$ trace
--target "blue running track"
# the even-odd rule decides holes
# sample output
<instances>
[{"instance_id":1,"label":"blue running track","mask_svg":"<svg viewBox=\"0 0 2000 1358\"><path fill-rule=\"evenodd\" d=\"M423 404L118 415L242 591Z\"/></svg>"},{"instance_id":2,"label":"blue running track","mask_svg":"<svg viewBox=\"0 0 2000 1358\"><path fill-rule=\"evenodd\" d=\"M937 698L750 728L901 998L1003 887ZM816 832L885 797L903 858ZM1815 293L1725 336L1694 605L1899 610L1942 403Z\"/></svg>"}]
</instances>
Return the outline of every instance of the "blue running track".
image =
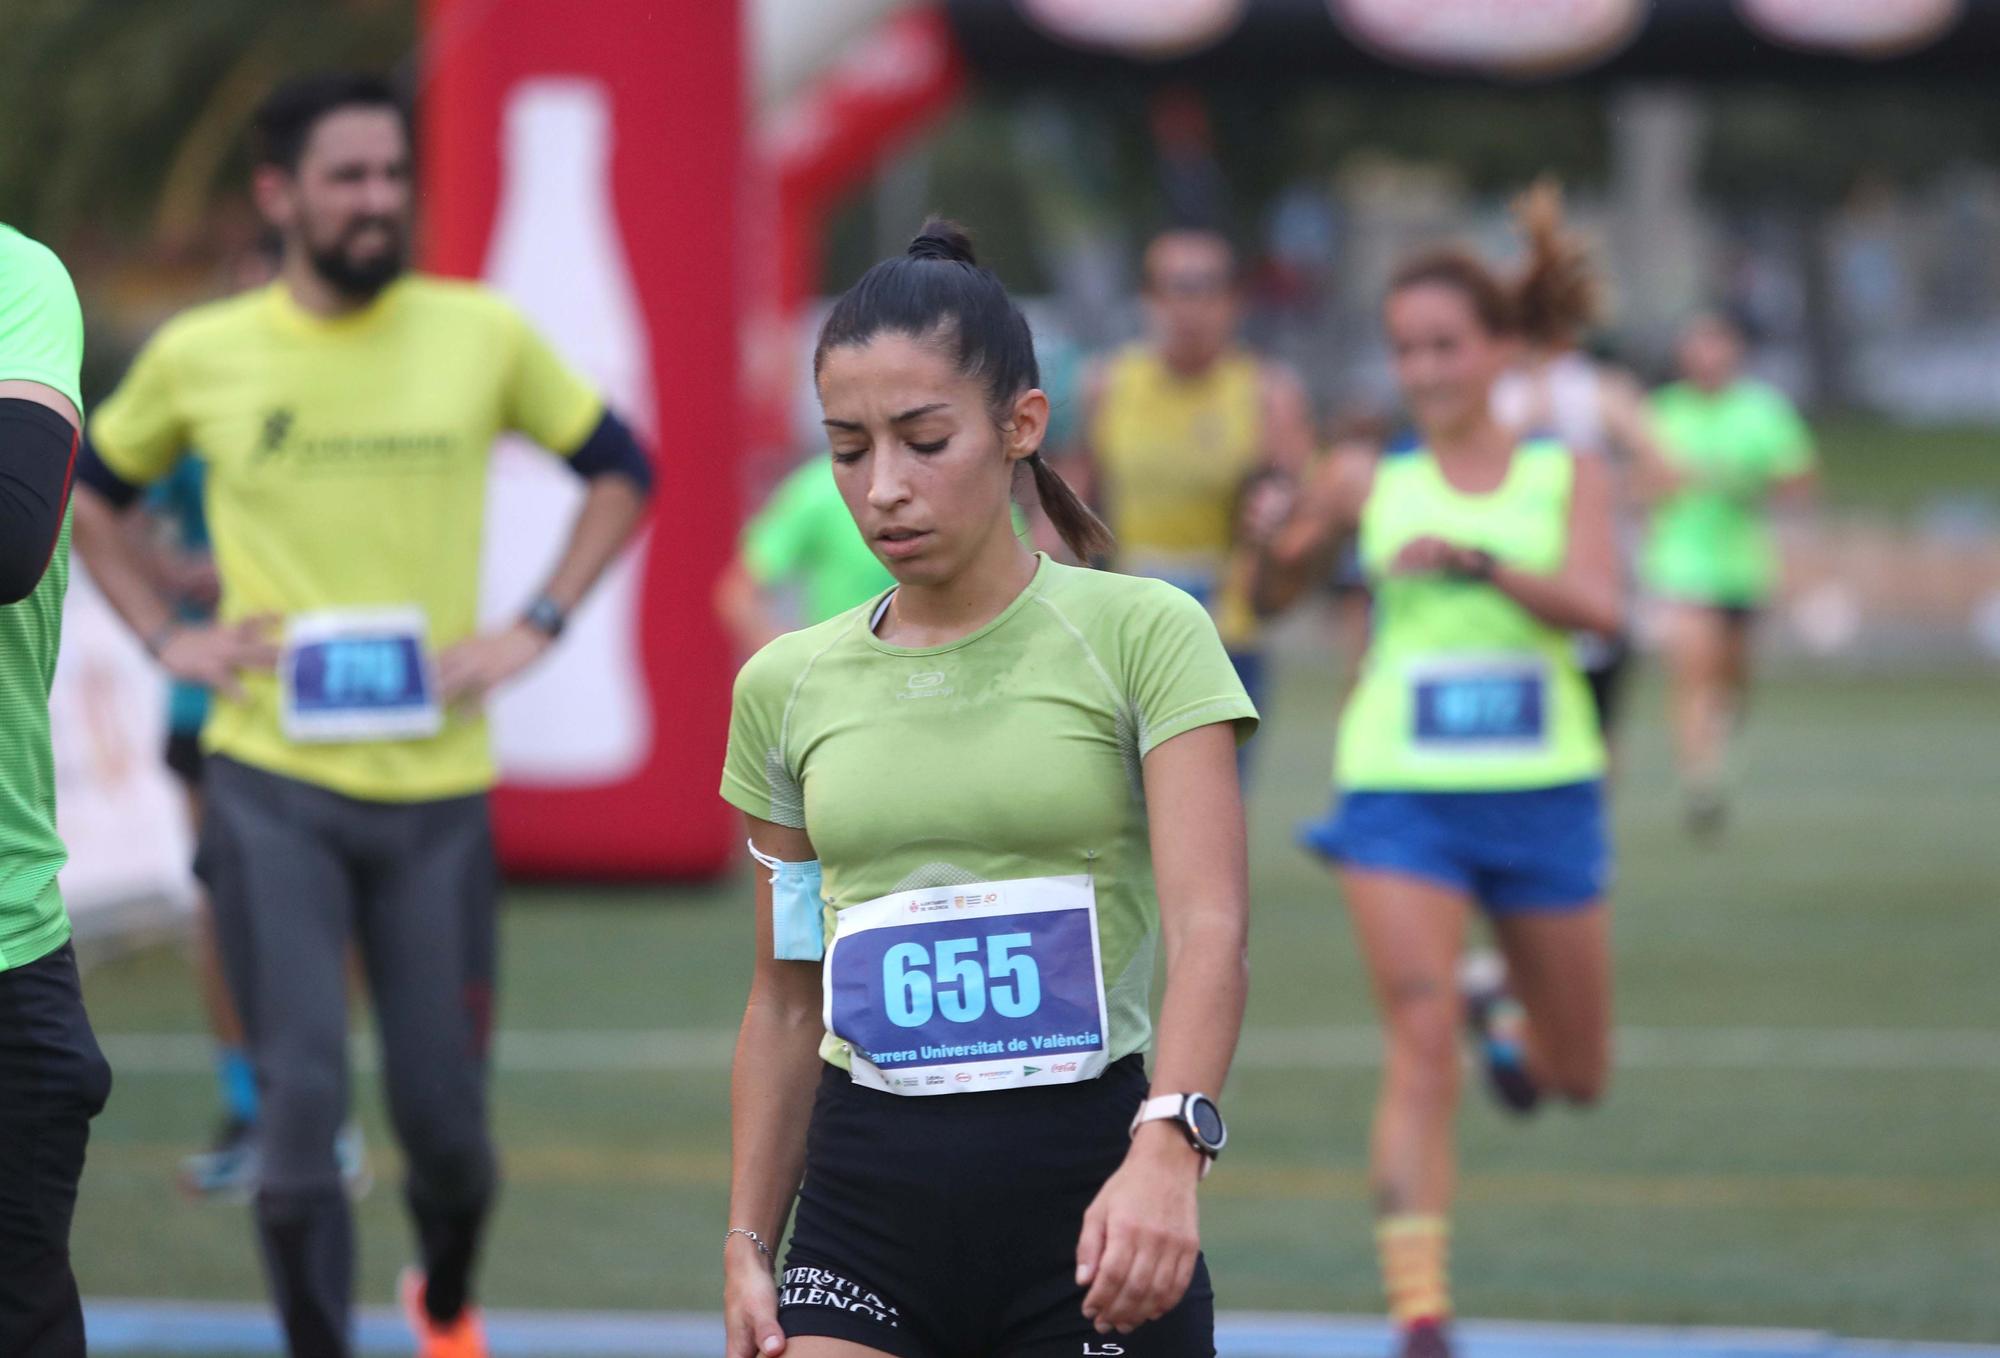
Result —
<instances>
[{"instance_id":1,"label":"blue running track","mask_svg":"<svg viewBox=\"0 0 2000 1358\"><path fill-rule=\"evenodd\" d=\"M2000 1347L1845 1340L1811 1332L1467 1322L1458 1329L1460 1358L2000 1358ZM494 1358L599 1358L628 1355L650 1358L716 1358L721 1330L716 1317L686 1313L494 1311L485 1318ZM97 1354L275 1355L280 1352L277 1328L264 1306L146 1300L97 1300L86 1304L90 1348ZM1383 1358L1390 1350L1388 1329L1380 1320L1303 1315L1228 1313L1219 1322L1218 1347L1222 1358ZM398 1314L386 1308L365 1308L359 1316L359 1352L368 1355L409 1355L412 1342Z\"/></svg>"}]
</instances>

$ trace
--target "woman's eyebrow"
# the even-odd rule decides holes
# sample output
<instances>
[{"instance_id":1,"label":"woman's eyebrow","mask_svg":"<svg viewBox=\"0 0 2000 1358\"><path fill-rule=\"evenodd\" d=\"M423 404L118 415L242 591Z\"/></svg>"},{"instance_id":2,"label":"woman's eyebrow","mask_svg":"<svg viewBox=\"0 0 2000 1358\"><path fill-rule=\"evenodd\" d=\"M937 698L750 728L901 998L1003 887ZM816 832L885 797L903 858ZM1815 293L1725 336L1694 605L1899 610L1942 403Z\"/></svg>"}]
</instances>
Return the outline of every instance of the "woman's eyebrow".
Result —
<instances>
[{"instance_id":1,"label":"woman's eyebrow","mask_svg":"<svg viewBox=\"0 0 2000 1358\"><path fill-rule=\"evenodd\" d=\"M902 424L933 413L950 409L949 402L935 402L904 411L892 417L890 423L895 424ZM835 430L854 432L864 432L864 426L859 422L827 417L822 420L823 427Z\"/></svg>"}]
</instances>

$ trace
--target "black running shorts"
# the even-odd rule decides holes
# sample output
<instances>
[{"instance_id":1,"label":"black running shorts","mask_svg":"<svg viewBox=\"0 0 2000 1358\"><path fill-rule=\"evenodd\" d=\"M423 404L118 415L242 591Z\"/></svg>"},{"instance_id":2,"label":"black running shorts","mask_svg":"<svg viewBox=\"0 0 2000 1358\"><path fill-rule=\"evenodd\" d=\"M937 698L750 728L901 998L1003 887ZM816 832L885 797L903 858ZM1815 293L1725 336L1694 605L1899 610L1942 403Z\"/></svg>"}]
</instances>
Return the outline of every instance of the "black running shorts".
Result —
<instances>
[{"instance_id":1,"label":"black running shorts","mask_svg":"<svg viewBox=\"0 0 2000 1358\"><path fill-rule=\"evenodd\" d=\"M1578 645L1578 658L1591 694L1600 733L1609 739L1614 733L1622 705L1622 698L1631 670L1633 651L1630 637L1622 633L1612 638L1590 637L1588 645Z\"/></svg>"},{"instance_id":2,"label":"black running shorts","mask_svg":"<svg viewBox=\"0 0 2000 1358\"><path fill-rule=\"evenodd\" d=\"M164 761L169 770L189 789L198 790L201 786L204 755L200 745L199 731L171 730L168 736L164 752Z\"/></svg>"},{"instance_id":3,"label":"black running shorts","mask_svg":"<svg viewBox=\"0 0 2000 1358\"><path fill-rule=\"evenodd\" d=\"M1142 1060L1136 1054L1113 1064L1097 1081L949 1096L905 1097L854 1085L845 1071L826 1067L809 1124L806 1170L780 1290L779 1321L786 1334L838 1338L904 1358L1214 1358L1214 1301L1205 1263L1201 1262L1178 1308L1129 1335L1099 1335L1080 1310L1085 1291L1075 1283L1076 1247L1086 1209L1127 1152L1131 1119L1148 1091Z\"/></svg>"}]
</instances>

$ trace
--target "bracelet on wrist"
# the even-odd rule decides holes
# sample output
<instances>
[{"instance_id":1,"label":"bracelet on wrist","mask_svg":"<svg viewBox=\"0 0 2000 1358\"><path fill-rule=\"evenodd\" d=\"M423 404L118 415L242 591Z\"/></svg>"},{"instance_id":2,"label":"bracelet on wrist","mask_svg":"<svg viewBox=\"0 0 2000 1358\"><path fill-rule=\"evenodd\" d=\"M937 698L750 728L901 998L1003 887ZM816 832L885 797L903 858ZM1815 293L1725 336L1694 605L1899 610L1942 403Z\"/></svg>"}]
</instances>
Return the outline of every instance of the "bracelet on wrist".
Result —
<instances>
[{"instance_id":1,"label":"bracelet on wrist","mask_svg":"<svg viewBox=\"0 0 2000 1358\"><path fill-rule=\"evenodd\" d=\"M731 1238L739 1235L749 1240L768 1263L775 1264L773 1252L769 1246L757 1232L748 1228L732 1227L726 1231L724 1241L726 1247Z\"/></svg>"}]
</instances>

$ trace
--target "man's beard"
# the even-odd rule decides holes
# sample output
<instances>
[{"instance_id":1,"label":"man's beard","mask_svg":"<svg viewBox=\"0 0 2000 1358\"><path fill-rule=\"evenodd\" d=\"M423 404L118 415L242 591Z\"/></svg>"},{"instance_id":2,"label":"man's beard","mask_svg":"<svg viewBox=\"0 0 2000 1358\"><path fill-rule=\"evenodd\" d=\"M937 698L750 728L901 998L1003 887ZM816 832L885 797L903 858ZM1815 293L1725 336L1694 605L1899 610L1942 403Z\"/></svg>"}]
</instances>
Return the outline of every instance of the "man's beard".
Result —
<instances>
[{"instance_id":1,"label":"man's beard","mask_svg":"<svg viewBox=\"0 0 2000 1358\"><path fill-rule=\"evenodd\" d=\"M370 301L405 271L404 244L400 230L388 223L370 222L359 224L345 233L341 241L330 247L309 249L308 258L315 272L328 284L345 297L358 302ZM346 243L362 231L373 225L387 225L391 246L363 261L355 261L346 251Z\"/></svg>"}]
</instances>

